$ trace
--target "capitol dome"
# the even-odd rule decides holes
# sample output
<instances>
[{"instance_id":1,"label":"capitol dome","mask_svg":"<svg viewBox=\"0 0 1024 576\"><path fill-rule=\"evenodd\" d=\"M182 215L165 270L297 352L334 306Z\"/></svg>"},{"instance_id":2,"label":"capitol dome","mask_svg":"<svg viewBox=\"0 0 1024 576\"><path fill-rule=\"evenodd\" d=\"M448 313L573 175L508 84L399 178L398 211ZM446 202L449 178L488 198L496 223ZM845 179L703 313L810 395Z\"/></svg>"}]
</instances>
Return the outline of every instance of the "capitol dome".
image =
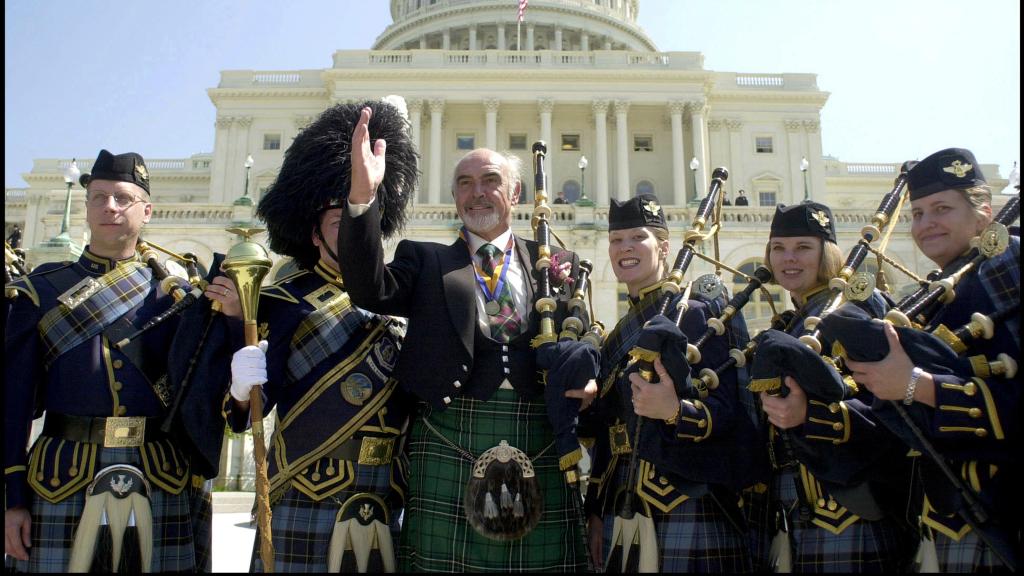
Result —
<instances>
[{"instance_id":1,"label":"capitol dome","mask_svg":"<svg viewBox=\"0 0 1024 576\"><path fill-rule=\"evenodd\" d=\"M376 40L373 50L434 49L459 50L517 50L521 41L523 50L564 50L568 51L617 50L656 52L657 48L637 24L639 0L530 0L522 26L517 32L518 3L514 0L391 0L390 8L393 21Z\"/></svg>"}]
</instances>

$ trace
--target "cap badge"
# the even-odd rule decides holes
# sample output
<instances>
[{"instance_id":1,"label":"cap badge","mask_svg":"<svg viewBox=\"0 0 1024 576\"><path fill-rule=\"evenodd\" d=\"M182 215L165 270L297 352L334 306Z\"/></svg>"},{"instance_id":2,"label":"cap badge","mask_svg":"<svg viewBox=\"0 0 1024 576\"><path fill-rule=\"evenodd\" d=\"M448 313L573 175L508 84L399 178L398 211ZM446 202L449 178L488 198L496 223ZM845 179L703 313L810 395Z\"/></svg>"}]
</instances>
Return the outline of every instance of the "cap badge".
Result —
<instances>
[{"instance_id":1,"label":"cap badge","mask_svg":"<svg viewBox=\"0 0 1024 576\"><path fill-rule=\"evenodd\" d=\"M950 166L942 168L944 172L950 173L954 174L957 178L964 178L974 167L970 164L966 164L959 160L954 160Z\"/></svg>"},{"instance_id":2,"label":"cap badge","mask_svg":"<svg viewBox=\"0 0 1024 576\"><path fill-rule=\"evenodd\" d=\"M642 206L645 211L656 217L660 214L662 208L654 200L650 200L642 203Z\"/></svg>"},{"instance_id":3,"label":"cap badge","mask_svg":"<svg viewBox=\"0 0 1024 576\"><path fill-rule=\"evenodd\" d=\"M827 228L830 220L825 212L821 210L818 211L813 213L812 212L811 217L823 228Z\"/></svg>"},{"instance_id":4,"label":"cap badge","mask_svg":"<svg viewBox=\"0 0 1024 576\"><path fill-rule=\"evenodd\" d=\"M149 180L149 175L146 167L142 164L135 164L135 170L143 181Z\"/></svg>"}]
</instances>

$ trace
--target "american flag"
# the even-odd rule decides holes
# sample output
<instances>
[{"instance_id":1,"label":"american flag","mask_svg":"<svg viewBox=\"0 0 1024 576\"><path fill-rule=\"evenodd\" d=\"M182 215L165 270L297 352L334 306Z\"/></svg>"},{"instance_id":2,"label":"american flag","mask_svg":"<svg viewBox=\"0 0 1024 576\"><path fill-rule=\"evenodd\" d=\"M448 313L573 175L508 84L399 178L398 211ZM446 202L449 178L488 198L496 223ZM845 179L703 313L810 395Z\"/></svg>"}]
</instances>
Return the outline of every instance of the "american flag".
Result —
<instances>
[{"instance_id":1,"label":"american flag","mask_svg":"<svg viewBox=\"0 0 1024 576\"><path fill-rule=\"evenodd\" d=\"M519 0L518 11L518 22L522 22L524 20L524 16L529 0Z\"/></svg>"}]
</instances>

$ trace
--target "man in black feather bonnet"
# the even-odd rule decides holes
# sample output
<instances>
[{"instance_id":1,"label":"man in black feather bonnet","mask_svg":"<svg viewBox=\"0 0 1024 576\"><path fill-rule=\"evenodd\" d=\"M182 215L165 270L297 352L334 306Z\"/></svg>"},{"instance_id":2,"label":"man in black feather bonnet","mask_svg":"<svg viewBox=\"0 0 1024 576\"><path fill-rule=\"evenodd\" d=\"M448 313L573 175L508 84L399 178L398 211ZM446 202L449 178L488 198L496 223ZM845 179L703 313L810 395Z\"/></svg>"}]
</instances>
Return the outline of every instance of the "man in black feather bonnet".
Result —
<instances>
[{"instance_id":1,"label":"man in black feather bonnet","mask_svg":"<svg viewBox=\"0 0 1024 576\"><path fill-rule=\"evenodd\" d=\"M342 281L334 245L341 219L341 205L349 189L351 137L363 107L374 110L373 130L387 138L389 167L378 195L383 233L388 237L402 228L406 207L417 183L417 157L408 133L409 125L400 107L384 101L335 105L299 134L287 151L278 177L259 204L257 212L268 228L271 250L294 259L299 270L261 289L258 324L262 341L258 346L246 346L232 360L231 421L236 432L246 429L250 395L255 385L269 409L277 406L277 424L268 457L275 566L276 572L393 572L395 568L394 539L404 501L404 468L398 467L399 437L407 419L406 404L391 375L405 333L404 322L360 309L352 303ZM258 554L253 554L253 570L266 571Z\"/></svg>"}]
</instances>

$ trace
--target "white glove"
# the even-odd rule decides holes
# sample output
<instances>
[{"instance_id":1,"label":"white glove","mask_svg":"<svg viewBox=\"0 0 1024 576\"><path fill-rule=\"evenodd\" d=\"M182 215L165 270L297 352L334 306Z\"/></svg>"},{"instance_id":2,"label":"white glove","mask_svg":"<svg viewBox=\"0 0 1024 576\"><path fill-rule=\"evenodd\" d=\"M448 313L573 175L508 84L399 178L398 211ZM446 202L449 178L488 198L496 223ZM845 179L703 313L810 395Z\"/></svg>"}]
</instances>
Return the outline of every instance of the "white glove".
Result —
<instances>
[{"instance_id":1,"label":"white glove","mask_svg":"<svg viewBox=\"0 0 1024 576\"><path fill-rule=\"evenodd\" d=\"M268 381L266 363L266 351L269 344L264 340L259 342L258 346L246 346L235 353L232 358L231 367L232 382L230 388L230 395L239 402L245 402L249 401L252 388L256 386L261 386Z\"/></svg>"}]
</instances>

